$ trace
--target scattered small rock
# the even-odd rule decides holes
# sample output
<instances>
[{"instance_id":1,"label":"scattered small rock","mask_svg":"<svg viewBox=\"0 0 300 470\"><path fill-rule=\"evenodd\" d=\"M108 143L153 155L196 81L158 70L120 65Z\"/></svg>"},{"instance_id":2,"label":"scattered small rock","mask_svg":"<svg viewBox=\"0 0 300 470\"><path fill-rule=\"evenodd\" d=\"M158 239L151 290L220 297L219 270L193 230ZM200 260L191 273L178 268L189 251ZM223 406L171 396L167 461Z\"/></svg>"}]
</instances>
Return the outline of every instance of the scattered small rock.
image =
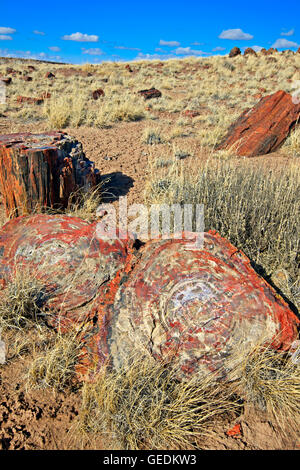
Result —
<instances>
[{"instance_id":1,"label":"scattered small rock","mask_svg":"<svg viewBox=\"0 0 300 470\"><path fill-rule=\"evenodd\" d=\"M98 100L101 96L105 96L105 95L104 91L100 88L92 92L92 96L94 100Z\"/></svg>"},{"instance_id":2,"label":"scattered small rock","mask_svg":"<svg viewBox=\"0 0 300 470\"><path fill-rule=\"evenodd\" d=\"M183 113L183 115L188 117L193 118L198 116L201 114L197 111L193 110L185 110Z\"/></svg>"},{"instance_id":3,"label":"scattered small rock","mask_svg":"<svg viewBox=\"0 0 300 470\"><path fill-rule=\"evenodd\" d=\"M145 100L155 98L161 97L162 95L162 93L158 90L154 88L150 88L152 89L140 90L138 93L143 96Z\"/></svg>"},{"instance_id":4,"label":"scattered small rock","mask_svg":"<svg viewBox=\"0 0 300 470\"><path fill-rule=\"evenodd\" d=\"M229 54L230 59L231 58L235 57L239 55L241 55L241 50L237 47L233 47L235 48L232 48Z\"/></svg>"},{"instance_id":5,"label":"scattered small rock","mask_svg":"<svg viewBox=\"0 0 300 470\"><path fill-rule=\"evenodd\" d=\"M28 97L18 95L16 99L19 104L24 103L32 104L36 104L38 105L42 103L43 101L44 100L40 98Z\"/></svg>"},{"instance_id":6,"label":"scattered small rock","mask_svg":"<svg viewBox=\"0 0 300 470\"><path fill-rule=\"evenodd\" d=\"M32 77L25 75L23 78L23 80L28 82L32 81Z\"/></svg>"},{"instance_id":7,"label":"scattered small rock","mask_svg":"<svg viewBox=\"0 0 300 470\"><path fill-rule=\"evenodd\" d=\"M8 85L12 82L12 78L10 77L5 78L7 77L0 77L0 81L7 85Z\"/></svg>"},{"instance_id":8,"label":"scattered small rock","mask_svg":"<svg viewBox=\"0 0 300 470\"><path fill-rule=\"evenodd\" d=\"M129 71L131 74L133 71L128 63L125 67L125 69Z\"/></svg>"},{"instance_id":9,"label":"scattered small rock","mask_svg":"<svg viewBox=\"0 0 300 470\"><path fill-rule=\"evenodd\" d=\"M51 72L47 72L45 76L45 78L52 79L50 78L55 78L55 75Z\"/></svg>"},{"instance_id":10,"label":"scattered small rock","mask_svg":"<svg viewBox=\"0 0 300 470\"><path fill-rule=\"evenodd\" d=\"M250 48L246 48L244 52L244 56L251 55L257 56L257 54L255 50L249 47Z\"/></svg>"}]
</instances>

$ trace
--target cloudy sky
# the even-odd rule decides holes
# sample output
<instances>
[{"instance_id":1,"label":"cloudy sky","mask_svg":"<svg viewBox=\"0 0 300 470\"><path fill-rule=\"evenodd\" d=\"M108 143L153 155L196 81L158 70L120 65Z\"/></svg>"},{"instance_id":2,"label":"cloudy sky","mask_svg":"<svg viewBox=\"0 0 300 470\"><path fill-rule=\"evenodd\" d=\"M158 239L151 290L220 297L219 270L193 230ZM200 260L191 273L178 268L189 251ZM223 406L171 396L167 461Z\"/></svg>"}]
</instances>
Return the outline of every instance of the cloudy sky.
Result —
<instances>
[{"instance_id":1,"label":"cloudy sky","mask_svg":"<svg viewBox=\"0 0 300 470\"><path fill-rule=\"evenodd\" d=\"M2 2L0 20L0 56L21 57L76 63L146 59L156 58L161 60L173 57L200 56L209 56L213 54L226 54L234 45L241 48L252 47L258 50L262 47L276 47L281 50L287 48L295 50L300 46L300 30L297 26L300 13L300 0L288 0L288 8L282 8L279 2L264 0L254 0L250 2L218 0L211 2L199 0L153 0L149 2L134 0L115 0L111 2L100 0L71 1L67 0L44 2L37 0L15 0L11 2Z\"/></svg>"}]
</instances>

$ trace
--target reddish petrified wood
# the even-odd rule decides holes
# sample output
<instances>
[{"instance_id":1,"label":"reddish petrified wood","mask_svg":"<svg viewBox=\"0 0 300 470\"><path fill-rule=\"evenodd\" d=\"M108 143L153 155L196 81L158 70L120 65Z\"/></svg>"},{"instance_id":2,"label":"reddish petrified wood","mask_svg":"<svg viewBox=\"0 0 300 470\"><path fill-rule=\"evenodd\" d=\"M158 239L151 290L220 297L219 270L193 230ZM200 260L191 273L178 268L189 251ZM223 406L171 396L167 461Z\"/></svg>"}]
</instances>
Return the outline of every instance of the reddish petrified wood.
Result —
<instances>
[{"instance_id":1,"label":"reddish petrified wood","mask_svg":"<svg viewBox=\"0 0 300 470\"><path fill-rule=\"evenodd\" d=\"M45 74L45 78L55 78L55 76L52 72L48 72Z\"/></svg>"},{"instance_id":2,"label":"reddish petrified wood","mask_svg":"<svg viewBox=\"0 0 300 470\"><path fill-rule=\"evenodd\" d=\"M154 88L150 88L152 89L142 90L138 92L138 93L143 96L145 100L154 98L161 97L161 95L162 95L160 91Z\"/></svg>"},{"instance_id":3,"label":"reddish petrified wood","mask_svg":"<svg viewBox=\"0 0 300 470\"><path fill-rule=\"evenodd\" d=\"M234 124L230 126L227 134L217 148L217 150L222 149L226 149L235 146L237 154L241 156L248 156L248 157L266 154L277 149L285 140L296 123L300 116L300 104L294 104L291 95L283 91L279 91L273 94L263 97L256 106L251 109L246 109Z\"/></svg>"},{"instance_id":4,"label":"reddish petrified wood","mask_svg":"<svg viewBox=\"0 0 300 470\"><path fill-rule=\"evenodd\" d=\"M104 91L100 88L92 92L92 96L94 100L98 100L101 96L105 96L105 95Z\"/></svg>"},{"instance_id":5,"label":"reddish petrified wood","mask_svg":"<svg viewBox=\"0 0 300 470\"><path fill-rule=\"evenodd\" d=\"M230 58L235 57L239 55L241 55L241 50L237 47L233 47L235 48L232 48L229 54L229 56Z\"/></svg>"},{"instance_id":6,"label":"reddish petrified wood","mask_svg":"<svg viewBox=\"0 0 300 470\"><path fill-rule=\"evenodd\" d=\"M42 98L28 97L18 95L16 99L19 104L25 103L32 104L36 104L38 105L42 103L43 101L43 99Z\"/></svg>"},{"instance_id":7,"label":"reddish petrified wood","mask_svg":"<svg viewBox=\"0 0 300 470\"><path fill-rule=\"evenodd\" d=\"M4 288L9 282L14 280L16 273L22 271L38 281L40 286L40 308L47 313L46 318L47 323L66 332L68 327L80 323L86 324L88 320L92 320L94 307L102 300L102 291L105 285L110 283L125 266L132 249L133 241L105 238L99 237L97 233L97 223L90 223L79 218L62 215L53 215L40 214L29 217L25 216L11 220L1 229L0 238L0 285Z\"/></svg>"},{"instance_id":8,"label":"reddish petrified wood","mask_svg":"<svg viewBox=\"0 0 300 470\"><path fill-rule=\"evenodd\" d=\"M251 48L246 48L244 52L244 56L251 55L257 56L257 55L256 51Z\"/></svg>"},{"instance_id":9,"label":"reddish petrified wood","mask_svg":"<svg viewBox=\"0 0 300 470\"><path fill-rule=\"evenodd\" d=\"M131 74L133 71L128 63L125 67L125 69L129 71Z\"/></svg>"},{"instance_id":10,"label":"reddish petrified wood","mask_svg":"<svg viewBox=\"0 0 300 470\"><path fill-rule=\"evenodd\" d=\"M197 111L193 110L185 110L183 113L184 116L192 118L199 116L201 114Z\"/></svg>"},{"instance_id":11,"label":"reddish petrified wood","mask_svg":"<svg viewBox=\"0 0 300 470\"><path fill-rule=\"evenodd\" d=\"M10 77L0 77L0 81L7 85L8 85L12 82L12 78Z\"/></svg>"},{"instance_id":12,"label":"reddish petrified wood","mask_svg":"<svg viewBox=\"0 0 300 470\"><path fill-rule=\"evenodd\" d=\"M94 326L94 332L87 344L89 351L94 351L94 356L98 356L98 368L108 360L112 360L116 368L121 367L134 354L141 355L148 352L160 361L175 361L178 366L178 378L183 379L194 374L200 375L213 372L220 378L225 376L231 366L227 358L237 347L246 351L264 338L265 343L276 349L288 349L297 337L297 327L299 321L286 304L276 293L271 286L252 269L249 259L226 240L213 231L205 233L203 249L196 248L197 234L186 234L190 238L167 240L151 241L141 248L137 261L127 265L121 279L117 278L111 284L98 308L98 322Z\"/></svg>"},{"instance_id":13,"label":"reddish petrified wood","mask_svg":"<svg viewBox=\"0 0 300 470\"><path fill-rule=\"evenodd\" d=\"M100 176L93 163L86 158L83 152L81 143L63 133L57 132L52 132L45 134L13 134L0 136L0 189L6 209L7 215L12 217L31 212L37 208L48 207L54 208L67 206L70 195L80 188L89 188L99 183Z\"/></svg>"}]
</instances>

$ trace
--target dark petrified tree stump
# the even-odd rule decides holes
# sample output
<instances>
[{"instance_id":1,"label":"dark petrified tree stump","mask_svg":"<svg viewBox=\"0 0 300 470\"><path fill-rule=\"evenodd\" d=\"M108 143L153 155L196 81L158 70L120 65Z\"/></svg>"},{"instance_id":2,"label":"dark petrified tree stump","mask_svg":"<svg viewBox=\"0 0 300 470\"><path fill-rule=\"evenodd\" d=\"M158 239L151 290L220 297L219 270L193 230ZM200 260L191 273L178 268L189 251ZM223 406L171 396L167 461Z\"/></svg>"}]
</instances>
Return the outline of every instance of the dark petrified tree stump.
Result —
<instances>
[{"instance_id":1,"label":"dark petrified tree stump","mask_svg":"<svg viewBox=\"0 0 300 470\"><path fill-rule=\"evenodd\" d=\"M37 209L48 207L53 208L66 208L70 195L80 188L88 189L99 183L100 175L99 171L95 169L94 164L86 158L83 152L81 143L61 132L53 132L44 134L32 134L28 133L5 135L0 136L0 189L8 216L12 217L30 213Z\"/></svg>"}]
</instances>

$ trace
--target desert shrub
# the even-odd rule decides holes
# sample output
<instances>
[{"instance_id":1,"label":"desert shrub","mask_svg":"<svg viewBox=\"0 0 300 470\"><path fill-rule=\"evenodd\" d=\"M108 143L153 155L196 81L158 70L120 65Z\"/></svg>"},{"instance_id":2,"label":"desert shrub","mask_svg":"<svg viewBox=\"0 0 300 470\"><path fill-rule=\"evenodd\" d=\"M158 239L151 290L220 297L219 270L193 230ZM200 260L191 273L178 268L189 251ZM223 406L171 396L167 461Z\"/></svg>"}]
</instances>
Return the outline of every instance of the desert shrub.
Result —
<instances>
[{"instance_id":1,"label":"desert shrub","mask_svg":"<svg viewBox=\"0 0 300 470\"><path fill-rule=\"evenodd\" d=\"M41 388L51 388L55 390L61 391L73 385L76 374L75 367L80 351L80 343L75 333L64 334L58 333L42 352L40 352L34 356L28 368L26 375L26 381L27 387L36 389Z\"/></svg>"},{"instance_id":2,"label":"desert shrub","mask_svg":"<svg viewBox=\"0 0 300 470\"><path fill-rule=\"evenodd\" d=\"M152 145L162 143L162 138L158 129L148 128L144 130L142 142L147 144L150 145Z\"/></svg>"},{"instance_id":3,"label":"desert shrub","mask_svg":"<svg viewBox=\"0 0 300 470\"><path fill-rule=\"evenodd\" d=\"M204 204L205 230L214 229L227 238L251 259L256 270L267 277L280 268L285 269L289 274L296 293L300 287L299 261L300 231L299 225L300 175L300 168L294 164L269 168L258 168L253 165L246 165L235 160L226 161L220 160L211 160L197 169L187 165L186 160L183 162L174 161L173 165L160 171L149 170L149 176L145 191L145 199L147 204L157 203L178 204ZM291 301L297 302L297 298L290 298Z\"/></svg>"},{"instance_id":4,"label":"desert shrub","mask_svg":"<svg viewBox=\"0 0 300 470\"><path fill-rule=\"evenodd\" d=\"M108 436L114 445L124 449L190 449L196 446L197 438L204 435L212 430L214 421L217 417L239 409L238 399L233 392L228 392L225 387L216 385L210 376L198 383L192 379L187 382L178 382L175 377L175 368L168 368L148 357L138 360L128 361L128 365L117 371L105 369L96 382L91 384L85 383L82 390L83 396L80 418L82 428L85 432L94 433L101 432Z\"/></svg>"},{"instance_id":5,"label":"desert shrub","mask_svg":"<svg viewBox=\"0 0 300 470\"><path fill-rule=\"evenodd\" d=\"M38 319L42 317L42 307L45 294L41 283L30 273L26 270L18 269L15 274L14 278L8 282L6 289L1 293L0 304L0 329L21 329L31 327Z\"/></svg>"},{"instance_id":6,"label":"desert shrub","mask_svg":"<svg viewBox=\"0 0 300 470\"><path fill-rule=\"evenodd\" d=\"M300 400L300 363L299 358L293 358L292 352L280 352L272 349L261 344L256 344L247 353L244 357L238 354L237 368L235 372L238 376L237 385L238 383L239 392L248 403L252 403L257 408L267 412L269 416L280 424L287 423L295 429L299 428L300 412L299 406Z\"/></svg>"}]
</instances>

